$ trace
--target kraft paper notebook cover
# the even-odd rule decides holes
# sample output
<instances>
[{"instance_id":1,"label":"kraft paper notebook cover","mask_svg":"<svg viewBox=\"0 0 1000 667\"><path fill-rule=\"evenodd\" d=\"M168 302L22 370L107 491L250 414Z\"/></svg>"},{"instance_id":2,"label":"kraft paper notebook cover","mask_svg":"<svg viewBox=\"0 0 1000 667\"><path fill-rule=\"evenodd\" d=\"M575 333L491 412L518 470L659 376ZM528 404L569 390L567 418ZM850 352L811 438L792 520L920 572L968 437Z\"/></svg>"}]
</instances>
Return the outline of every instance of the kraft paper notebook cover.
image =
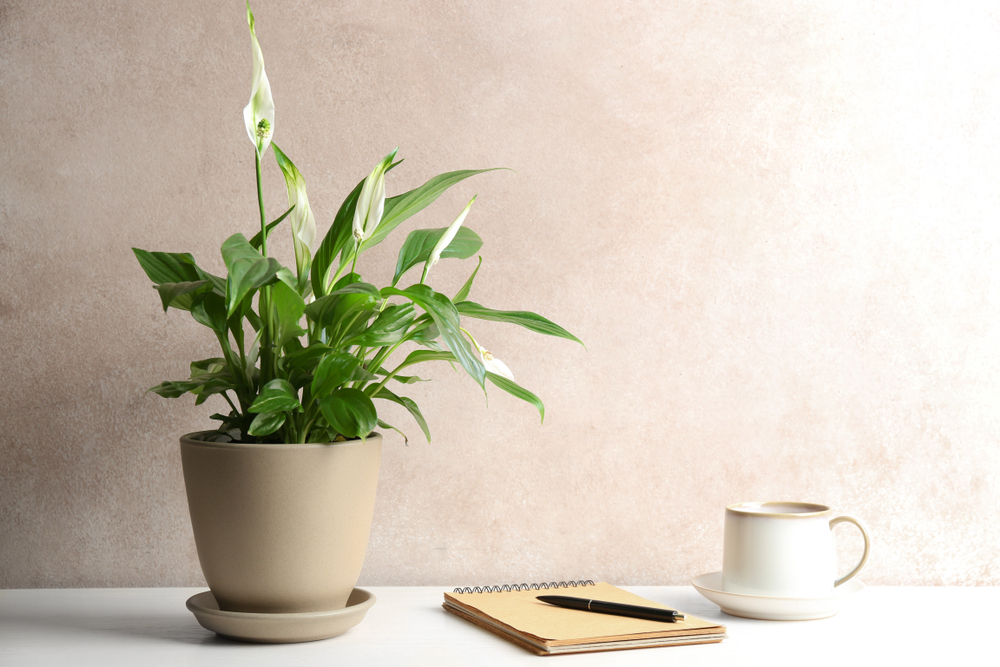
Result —
<instances>
[{"instance_id":1,"label":"kraft paper notebook cover","mask_svg":"<svg viewBox=\"0 0 1000 667\"><path fill-rule=\"evenodd\" d=\"M456 593L444 593L444 609L539 655L719 642L726 637L726 627L689 615L683 621L668 623L555 607L537 600L537 595L556 594L651 607L670 608L605 583L588 582L564 584L520 585L479 589L456 589Z\"/></svg>"}]
</instances>

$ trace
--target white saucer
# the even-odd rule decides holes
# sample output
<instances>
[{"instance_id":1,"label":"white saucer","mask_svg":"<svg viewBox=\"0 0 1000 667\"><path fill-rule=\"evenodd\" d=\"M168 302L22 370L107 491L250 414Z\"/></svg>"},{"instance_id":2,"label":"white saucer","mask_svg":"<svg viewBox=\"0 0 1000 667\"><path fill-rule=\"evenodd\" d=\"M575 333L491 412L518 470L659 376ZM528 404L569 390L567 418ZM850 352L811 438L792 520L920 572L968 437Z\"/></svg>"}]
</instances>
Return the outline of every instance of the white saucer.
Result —
<instances>
[{"instance_id":1,"label":"white saucer","mask_svg":"<svg viewBox=\"0 0 1000 667\"><path fill-rule=\"evenodd\" d=\"M864 589L864 585L859 579L852 579L836 588L830 596L808 598L771 597L732 593L722 590L722 572L713 572L694 578L691 583L705 598L720 606L723 612L735 616L747 618L769 620L809 620L825 618L835 615L848 597Z\"/></svg>"},{"instance_id":2,"label":"white saucer","mask_svg":"<svg viewBox=\"0 0 1000 667\"><path fill-rule=\"evenodd\" d=\"M203 627L225 637L244 641L260 643L289 643L315 641L340 635L361 622L368 610L375 602L375 596L361 588L354 588L345 608L326 612L288 613L254 613L221 611L211 591L199 593L188 599L186 605Z\"/></svg>"}]
</instances>

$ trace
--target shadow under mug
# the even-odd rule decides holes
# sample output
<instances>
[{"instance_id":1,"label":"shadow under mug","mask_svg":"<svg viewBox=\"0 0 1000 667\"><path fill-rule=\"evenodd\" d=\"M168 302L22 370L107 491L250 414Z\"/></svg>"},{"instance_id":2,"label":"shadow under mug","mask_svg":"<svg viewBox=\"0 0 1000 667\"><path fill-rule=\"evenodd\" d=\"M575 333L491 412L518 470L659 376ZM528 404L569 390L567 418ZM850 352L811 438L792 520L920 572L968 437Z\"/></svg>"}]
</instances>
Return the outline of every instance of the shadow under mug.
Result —
<instances>
[{"instance_id":1,"label":"shadow under mug","mask_svg":"<svg viewBox=\"0 0 1000 667\"><path fill-rule=\"evenodd\" d=\"M832 509L824 505L796 502L748 502L731 505L726 508L722 586L725 591L740 594L785 597L828 597L833 590L859 573L867 561L871 549L868 531L858 519L848 516L832 517ZM846 575L838 579L836 573L836 552L833 527L842 522L850 522L858 527L864 539L864 552L858 564Z\"/></svg>"}]
</instances>

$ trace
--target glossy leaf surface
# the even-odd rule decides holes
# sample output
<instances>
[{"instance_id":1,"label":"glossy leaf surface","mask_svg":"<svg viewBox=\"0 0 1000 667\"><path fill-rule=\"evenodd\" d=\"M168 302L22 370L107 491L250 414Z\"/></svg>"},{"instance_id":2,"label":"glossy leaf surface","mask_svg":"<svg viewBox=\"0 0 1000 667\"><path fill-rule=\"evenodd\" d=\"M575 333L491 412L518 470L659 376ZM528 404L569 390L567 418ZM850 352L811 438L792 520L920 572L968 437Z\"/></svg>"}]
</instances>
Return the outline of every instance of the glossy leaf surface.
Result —
<instances>
[{"instance_id":1,"label":"glossy leaf surface","mask_svg":"<svg viewBox=\"0 0 1000 667\"><path fill-rule=\"evenodd\" d=\"M381 225L362 245L362 249L366 249L378 244L401 223L434 202L442 193L452 186L472 176L502 168L493 168L478 170L462 170L449 172L433 177L419 187L405 193L386 199Z\"/></svg>"},{"instance_id":2,"label":"glossy leaf surface","mask_svg":"<svg viewBox=\"0 0 1000 667\"><path fill-rule=\"evenodd\" d=\"M248 434L253 436L260 437L266 436L275 432L284 424L286 417L284 413L268 413L264 412L257 415L253 420L248 430Z\"/></svg>"},{"instance_id":3,"label":"glossy leaf surface","mask_svg":"<svg viewBox=\"0 0 1000 667\"><path fill-rule=\"evenodd\" d=\"M406 271L419 264L426 263L435 245L448 228L435 229L415 230L410 232L399 253L395 273L392 284L395 285ZM452 240L441 253L440 258L458 258L463 259L473 256L482 246L482 240L475 232L462 226Z\"/></svg>"},{"instance_id":4,"label":"glossy leaf surface","mask_svg":"<svg viewBox=\"0 0 1000 667\"><path fill-rule=\"evenodd\" d=\"M536 395L522 387L513 381L501 375L487 371L486 376L489 381L501 389L512 395L533 405L539 410L541 416L541 420L544 421L544 406L542 402Z\"/></svg>"},{"instance_id":5,"label":"glossy leaf surface","mask_svg":"<svg viewBox=\"0 0 1000 667\"><path fill-rule=\"evenodd\" d=\"M377 421L377 411L370 398L358 389L348 388L339 389L320 399L320 409L327 422L338 432L347 438L365 437L375 428Z\"/></svg>"},{"instance_id":6,"label":"glossy leaf surface","mask_svg":"<svg viewBox=\"0 0 1000 667\"><path fill-rule=\"evenodd\" d=\"M230 316L236 311L244 298L252 291L276 281L276 273L283 268L276 259L262 256L245 238L242 234L235 234L222 244L221 252L229 273L227 285L227 312Z\"/></svg>"},{"instance_id":7,"label":"glossy leaf surface","mask_svg":"<svg viewBox=\"0 0 1000 667\"><path fill-rule=\"evenodd\" d=\"M541 316L531 312L523 311L502 311L490 309L470 301L464 301L456 304L456 308L461 315L478 319L501 322L512 323L538 333L565 338L583 344L579 339L560 326Z\"/></svg>"},{"instance_id":8,"label":"glossy leaf surface","mask_svg":"<svg viewBox=\"0 0 1000 667\"><path fill-rule=\"evenodd\" d=\"M460 320L458 312L454 305L445 295L435 292L429 286L417 284L403 290L391 287L384 288L382 292L383 296L394 295L402 296L411 300L427 312L439 329L442 338L457 360L472 378L482 387L485 379L485 371L479 359L460 330Z\"/></svg>"},{"instance_id":9,"label":"glossy leaf surface","mask_svg":"<svg viewBox=\"0 0 1000 667\"><path fill-rule=\"evenodd\" d=\"M406 397L402 397L395 394L383 386L374 396L374 398L388 400L404 407L411 415L417 423L423 432L428 443L432 442L428 426L417 404L412 400Z\"/></svg>"},{"instance_id":10,"label":"glossy leaf surface","mask_svg":"<svg viewBox=\"0 0 1000 667\"><path fill-rule=\"evenodd\" d=\"M295 388L286 380L280 378L271 381L263 388L257 398L247 410L252 413L263 413L268 412L273 413L297 410L302 408Z\"/></svg>"},{"instance_id":11,"label":"glossy leaf surface","mask_svg":"<svg viewBox=\"0 0 1000 667\"><path fill-rule=\"evenodd\" d=\"M322 358L317 367L311 384L311 392L314 399L326 396L351 379L360 362L356 357L346 352L335 352Z\"/></svg>"},{"instance_id":12,"label":"glossy leaf surface","mask_svg":"<svg viewBox=\"0 0 1000 667\"><path fill-rule=\"evenodd\" d=\"M409 326L415 318L413 305L409 303L391 305L385 308L368 328L345 343L349 345L358 345L370 347L390 345L400 341L406 335Z\"/></svg>"},{"instance_id":13,"label":"glossy leaf surface","mask_svg":"<svg viewBox=\"0 0 1000 667\"><path fill-rule=\"evenodd\" d=\"M480 256L476 267L466 282L452 300L456 304L465 301L468 297L472 287L475 278L482 265L482 257Z\"/></svg>"}]
</instances>

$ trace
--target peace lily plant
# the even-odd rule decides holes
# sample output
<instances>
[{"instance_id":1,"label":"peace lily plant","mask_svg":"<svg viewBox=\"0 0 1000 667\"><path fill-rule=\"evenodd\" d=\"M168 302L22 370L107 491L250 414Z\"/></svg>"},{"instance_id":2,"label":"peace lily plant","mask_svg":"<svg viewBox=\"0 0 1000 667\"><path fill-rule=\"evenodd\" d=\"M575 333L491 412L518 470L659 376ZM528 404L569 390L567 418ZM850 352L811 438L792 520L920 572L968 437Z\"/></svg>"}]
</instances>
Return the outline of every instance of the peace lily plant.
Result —
<instances>
[{"instance_id":1,"label":"peace lily plant","mask_svg":"<svg viewBox=\"0 0 1000 667\"><path fill-rule=\"evenodd\" d=\"M485 391L486 381L537 407L544 419L544 406L537 396L517 384L508 368L472 337L470 319L513 323L535 332L580 341L562 327L532 312L492 310L468 299L481 259L459 292L450 298L429 286L428 276L439 259L472 257L482 246L481 238L464 224L475 201L475 196L448 227L411 231L400 249L391 285L378 289L356 272L363 253L386 239L400 224L429 205L452 185L489 170L461 170L438 175L411 191L386 198L386 175L399 164L393 150L347 196L318 247L312 250L317 232L302 173L273 140L276 129L274 105L249 3L247 13L252 42L253 76L251 99L243 111L247 133L254 147L260 230L250 239L237 232L220 246L228 275L220 278L199 267L191 254L132 250L159 294L163 307L184 310L215 334L223 356L193 361L188 380L165 382L149 390L167 398L192 393L200 405L213 394L224 397L230 412L211 416L221 424L206 438L224 441L271 443L331 442L365 437L377 427L399 430L380 419L376 399L403 405L430 441L429 429L416 403L389 388L421 381L407 370L420 363L443 360L460 366ZM285 180L289 208L271 222L266 221L260 163L270 149ZM294 272L267 254L269 234L283 221L291 229L295 258ZM408 270L422 266L420 281L405 288L398 287Z\"/></svg>"}]
</instances>

